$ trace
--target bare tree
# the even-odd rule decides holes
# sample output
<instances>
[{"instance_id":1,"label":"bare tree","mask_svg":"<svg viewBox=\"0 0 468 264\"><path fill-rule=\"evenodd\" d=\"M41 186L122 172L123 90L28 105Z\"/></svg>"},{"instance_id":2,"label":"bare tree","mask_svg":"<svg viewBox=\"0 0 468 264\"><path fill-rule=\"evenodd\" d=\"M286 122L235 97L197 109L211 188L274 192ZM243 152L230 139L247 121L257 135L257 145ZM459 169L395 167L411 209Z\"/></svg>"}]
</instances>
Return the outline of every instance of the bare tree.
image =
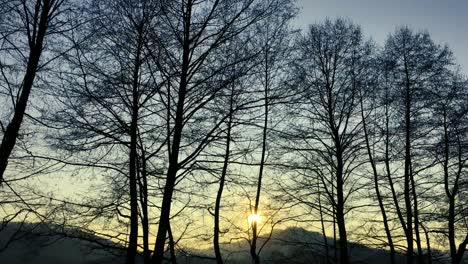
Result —
<instances>
[{"instance_id":1,"label":"bare tree","mask_svg":"<svg viewBox=\"0 0 468 264\"><path fill-rule=\"evenodd\" d=\"M464 263L468 242L467 119L468 81L460 72L448 47L437 45L426 32L419 32L403 27L390 34L381 50L373 41L366 41L359 26L346 19L327 20L311 25L302 35L290 28L297 11L294 0L95 0L83 1L51 0L7 0L0 5L0 104L5 110L0 118L3 139L0 148L0 211L2 236L0 251L6 251L13 242L25 238L23 231L49 225L50 236L78 238L108 250L134 264L142 257L145 264L188 261L191 257L220 264L237 255L255 264L271 261L264 250L278 242L315 257L317 262L345 264L356 261L358 253L350 249L359 243L390 250L383 252L393 264L404 258L410 263L450 262L454 264ZM77 175L87 185L95 187L77 195L50 191L53 187L36 188L36 182ZM278 227L290 228L293 221L308 241L288 241L275 237ZM213 247L206 250L185 245L194 242ZM13 233L4 232L8 225L18 227ZM286 256L276 252L270 258ZM434 249L438 246L446 247L447 251ZM301 256L291 261L306 261Z\"/></svg>"},{"instance_id":2,"label":"bare tree","mask_svg":"<svg viewBox=\"0 0 468 264\"><path fill-rule=\"evenodd\" d=\"M171 122L168 131L170 136L168 152L169 156L159 223L152 263L162 263L166 237L170 219L171 207L175 186L182 168L187 168L196 158L199 153L204 150L220 131L218 129L230 115L218 116L214 125L204 128L202 133L198 132L199 137L193 139L187 135L201 124L193 124L195 120L207 120L206 116L201 119L205 109L226 85L232 84L233 78L221 79L219 73L232 69L236 64L253 59L252 55L242 56L229 65L213 65L209 63L218 55L217 51L231 39L243 32L262 19L275 14L275 12L282 4L278 1L261 1L247 0L239 1L234 5L227 1L218 0L213 2L185 0L165 5L162 11L170 36L162 34L155 36L164 45L169 59L159 64L167 66L164 71L176 74L171 85L171 98L175 105L170 112ZM173 42L168 42L168 37Z\"/></svg>"},{"instance_id":3,"label":"bare tree","mask_svg":"<svg viewBox=\"0 0 468 264\"><path fill-rule=\"evenodd\" d=\"M264 175L269 147L271 139L268 138L269 131L274 124L271 115L274 107L280 107L281 103L285 101L290 93L286 92L283 86L287 77L285 69L287 65L291 52L291 46L289 40L293 34L289 26L289 22L295 15L295 9L293 3L284 1L283 6L279 9L276 17L272 17L267 19L260 24L255 34L259 37L258 46L262 47L261 61L257 75L260 82L258 85L262 91L263 107L263 124L258 126L262 128L261 139L259 169L258 173L254 204L250 212L254 215L258 215L260 206L260 200ZM250 253L253 263L257 264L260 263L259 251L257 251L258 227L257 228L258 221L252 221L252 238L250 242Z\"/></svg>"},{"instance_id":4,"label":"bare tree","mask_svg":"<svg viewBox=\"0 0 468 264\"><path fill-rule=\"evenodd\" d=\"M128 187L128 196L125 191L123 197L129 198L130 226L126 263L134 263L137 254L139 226L139 200L142 213L145 256L149 259L147 196L147 177L148 173L147 162L161 147L157 145L157 141L148 143L148 138L155 139L152 134L157 126L149 128L145 122L149 120L148 115L155 110L146 107L154 103L153 98L163 83L154 73L147 49L148 43L148 33L154 25L158 7L154 1L114 1L98 1L91 3L88 16L95 17L92 24L77 37L89 36L86 41L76 46L73 53L67 56L66 61L67 65L60 74L63 82L69 86L64 90L59 89L55 97L61 101L61 109L53 114L50 120L57 130L56 145L59 149L66 149L74 156L85 154L83 163L93 167L93 162L88 155L90 150L102 149L104 153L96 156L96 161L108 160L115 163L119 176L124 176L124 182ZM129 156L125 163L118 162L121 150ZM149 151L146 145L151 146Z\"/></svg>"},{"instance_id":5,"label":"bare tree","mask_svg":"<svg viewBox=\"0 0 468 264\"><path fill-rule=\"evenodd\" d=\"M377 142L373 142L374 138L380 137L377 132L378 125L375 129L372 125L372 123L377 123L372 119L380 119L380 116L374 113L379 110L375 105L378 101L375 95L377 89L375 80L378 76L378 74L372 78L372 74L369 70L373 66L378 69L380 67L375 67L375 60L373 65L371 60L370 63L364 67L366 74L360 74L367 77L370 76L371 78L366 81L366 79L361 80L357 80L363 88L359 92L359 96L361 112L363 131L368 159L371 167L375 192L381 214L388 245L390 249L390 260L392 264L395 264L395 247L394 245L384 200L381 190L379 178L380 178L377 161L378 157L375 156L374 146Z\"/></svg>"},{"instance_id":6,"label":"bare tree","mask_svg":"<svg viewBox=\"0 0 468 264\"><path fill-rule=\"evenodd\" d=\"M311 158L303 161L309 166L315 177L319 178L329 201L332 205L338 226L339 240L340 263L349 263L348 242L345 215L352 207L346 208L346 202L357 187L358 179L354 179L355 183L348 183L361 163L359 159L362 147L360 133L362 126L359 118L359 74L364 73L362 63L370 49L364 41L359 27L343 19L333 21L327 20L323 23L311 25L306 35L301 37L298 43L299 49L297 63L295 70L301 93L302 101L296 104L297 109L295 115L301 118L295 121L294 131L290 133L300 146L295 149L301 156Z\"/></svg>"},{"instance_id":7,"label":"bare tree","mask_svg":"<svg viewBox=\"0 0 468 264\"><path fill-rule=\"evenodd\" d=\"M437 162L442 169L443 175L443 182L445 199L443 205L441 205L443 218L447 225L446 232L448 240L451 259L451 263L461 263L468 243L468 233L466 227L466 217L463 212L463 204L461 200L466 194L467 190L463 179L466 173L467 151L466 147L467 119L467 109L466 105L467 95L466 91L467 87L467 82L459 73L454 72L442 79L439 86L434 90L433 97L434 104L432 105L437 135L441 139L430 148L436 156ZM457 223L461 223L460 230L456 231ZM457 239L461 239L459 245L457 245ZM463 228L463 221L465 221L465 225Z\"/></svg>"},{"instance_id":8,"label":"bare tree","mask_svg":"<svg viewBox=\"0 0 468 264\"><path fill-rule=\"evenodd\" d=\"M407 28L400 28L387 39L384 52L385 59L392 74L392 96L397 99L393 101L400 122L399 127L405 141L401 143L404 148L404 194L406 222L405 232L407 243L407 263L413 263L413 241L414 237L418 251L418 258L423 262L423 256L419 228L419 207L417 185L417 178L431 163L426 161L418 162L421 160L416 158L419 148L415 148L424 138L430 128L423 126L429 100L427 96L429 90L435 86L436 81L444 71L446 66L451 64L452 56L447 47L441 47L433 43L428 33L416 33Z\"/></svg>"},{"instance_id":9,"label":"bare tree","mask_svg":"<svg viewBox=\"0 0 468 264\"><path fill-rule=\"evenodd\" d=\"M67 17L62 15L68 10L64 0L39 0L35 1L21 0L2 3L2 16L0 34L2 60L0 64L1 76L2 94L9 98L3 102L11 102L9 109L12 113L7 124L1 123L3 135L0 147L0 183L3 179L8 161L16 143L25 114L32 88L37 74L54 57L49 56L41 61L44 53L48 51L46 45L51 38L69 30L72 25L68 24ZM15 76L19 71L22 76L20 82L15 81Z\"/></svg>"}]
</instances>

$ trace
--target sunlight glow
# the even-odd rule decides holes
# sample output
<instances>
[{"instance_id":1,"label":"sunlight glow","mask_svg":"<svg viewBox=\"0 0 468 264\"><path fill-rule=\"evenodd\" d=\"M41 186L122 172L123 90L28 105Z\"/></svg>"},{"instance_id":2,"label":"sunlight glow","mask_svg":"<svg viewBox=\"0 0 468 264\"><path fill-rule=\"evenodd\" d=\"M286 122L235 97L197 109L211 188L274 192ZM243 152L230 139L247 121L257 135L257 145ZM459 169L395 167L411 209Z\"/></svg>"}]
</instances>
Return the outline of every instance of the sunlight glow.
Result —
<instances>
[{"instance_id":1,"label":"sunlight glow","mask_svg":"<svg viewBox=\"0 0 468 264\"><path fill-rule=\"evenodd\" d=\"M249 224L257 223L260 222L261 217L259 216L261 215L253 213L248 216L248 220Z\"/></svg>"}]
</instances>

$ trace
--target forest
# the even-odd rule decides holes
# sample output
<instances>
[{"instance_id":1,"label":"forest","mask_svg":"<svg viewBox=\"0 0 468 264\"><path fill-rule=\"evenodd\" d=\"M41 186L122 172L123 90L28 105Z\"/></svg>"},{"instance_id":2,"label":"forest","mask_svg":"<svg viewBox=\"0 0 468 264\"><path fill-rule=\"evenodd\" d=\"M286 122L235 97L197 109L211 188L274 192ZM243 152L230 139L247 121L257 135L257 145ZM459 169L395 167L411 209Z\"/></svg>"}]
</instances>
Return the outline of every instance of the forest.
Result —
<instances>
[{"instance_id":1,"label":"forest","mask_svg":"<svg viewBox=\"0 0 468 264\"><path fill-rule=\"evenodd\" d=\"M360 26L348 18L324 19L301 30L293 23L301 9L296 0L0 0L0 220L0 263L38 263L48 246L55 252L70 250L67 262L48 259L43 263L75 263L72 259L103 255L102 259L80 263L160 264L165 263L341 263L452 263L468 263L468 77L448 45L435 42L428 31L402 25L388 34L384 43L378 43L364 33ZM30 254L31 262L12 256Z\"/></svg>"}]
</instances>

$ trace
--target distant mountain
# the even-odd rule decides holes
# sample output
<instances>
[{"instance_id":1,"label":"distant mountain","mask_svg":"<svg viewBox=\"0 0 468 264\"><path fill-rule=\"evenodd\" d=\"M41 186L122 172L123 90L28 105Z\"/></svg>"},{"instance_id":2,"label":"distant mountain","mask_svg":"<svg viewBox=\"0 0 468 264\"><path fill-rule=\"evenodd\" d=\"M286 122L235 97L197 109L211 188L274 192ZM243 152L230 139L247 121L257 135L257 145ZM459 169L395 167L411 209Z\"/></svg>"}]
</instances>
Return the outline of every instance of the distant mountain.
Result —
<instances>
[{"instance_id":1,"label":"distant mountain","mask_svg":"<svg viewBox=\"0 0 468 264\"><path fill-rule=\"evenodd\" d=\"M115 264L124 263L124 254L125 252L121 246L108 240L75 229L65 228L56 225L48 224L28 224L10 223L0 231L0 264L7 264L104 264L111 263Z\"/></svg>"},{"instance_id":2,"label":"distant mountain","mask_svg":"<svg viewBox=\"0 0 468 264\"><path fill-rule=\"evenodd\" d=\"M326 251L324 244L324 238L320 233L312 232L302 228L294 227L281 230L277 230L273 233L271 238L265 246L260 255L261 263L278 264L302 264L306 263L323 264L327 264ZM385 264L390 263L389 252L385 250L367 247L359 244L350 242L349 245L350 262L357 264L363 263L368 264ZM237 242L224 247L223 256L228 259L228 263L237 264L250 263L249 246L247 242ZM194 249L192 250L186 250L185 255L180 254L178 259L182 259L181 263L200 264L208 264L215 263L215 261L207 259L206 256L213 256L213 250L209 250L201 251ZM329 258L333 263L334 254L333 243L333 239L327 238ZM407 263L404 254L399 253L396 257L397 263ZM437 263L449 263L446 253L445 255L446 261L439 260ZM265 240L261 238L257 245L262 245ZM440 256L445 254L441 252L433 252ZM416 258L414 264L418 263Z\"/></svg>"},{"instance_id":3,"label":"distant mountain","mask_svg":"<svg viewBox=\"0 0 468 264\"><path fill-rule=\"evenodd\" d=\"M125 250L121 245L82 231L50 224L25 224L11 223L0 229L0 264L117 264L125 262ZM327 264L323 236L318 233L295 227L281 230L276 230L269 241L263 249L260 256L263 263L276 264L301 264L306 263ZM387 251L368 247L354 243L349 243L349 250L351 263L385 264L390 263ZM212 249L200 250L193 248L187 248L177 252L178 263L193 264L208 264L215 263ZM226 259L228 264L239 264L250 263L248 242L237 242L223 246L223 255ZM327 242L329 246L329 255L332 260L334 256L333 240L328 237ZM396 263L405 263L404 255L398 254ZM265 240L261 239L257 245L261 246ZM449 263L446 257L446 261L437 261L437 263ZM445 254L441 252L433 252L440 256ZM141 255L137 262L142 263ZM6 247L9 240L13 241Z\"/></svg>"}]
</instances>

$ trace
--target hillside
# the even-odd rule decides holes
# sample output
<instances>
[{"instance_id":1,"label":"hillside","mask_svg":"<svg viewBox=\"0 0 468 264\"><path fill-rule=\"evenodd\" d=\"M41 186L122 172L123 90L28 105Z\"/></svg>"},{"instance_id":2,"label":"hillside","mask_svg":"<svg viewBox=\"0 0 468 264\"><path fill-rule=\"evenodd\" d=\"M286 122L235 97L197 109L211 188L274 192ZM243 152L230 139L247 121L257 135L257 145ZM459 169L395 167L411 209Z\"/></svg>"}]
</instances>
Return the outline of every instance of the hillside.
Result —
<instances>
[{"instance_id":1,"label":"hillside","mask_svg":"<svg viewBox=\"0 0 468 264\"><path fill-rule=\"evenodd\" d=\"M287 263L295 264L310 263L312 259L314 264L327 264L326 260L325 249L323 245L323 238L321 234L300 228L287 228L289 229L278 230L272 234L271 238L262 251L261 256L262 263L270 263L274 264ZM387 251L368 247L354 243L350 243L350 249L351 263L374 263L383 264L390 263ZM227 259L230 263L249 263L249 250L247 242L238 242L225 247L224 256L228 256ZM215 261L210 261L206 259L199 259L191 255L182 258L192 264L215 263ZM212 255L211 250L202 252L195 250L187 250L195 255L200 255L207 256ZM333 259L334 252L332 247L333 243L332 239L328 237L329 251L329 256ZM404 256L401 255L397 258L400 263L404 263ZM264 240L260 240L259 245L263 244Z\"/></svg>"},{"instance_id":2,"label":"hillside","mask_svg":"<svg viewBox=\"0 0 468 264\"><path fill-rule=\"evenodd\" d=\"M46 224L28 224L10 223L0 231L0 263L6 264L89 264L124 263L123 253L126 252L118 249L120 246L112 242L78 230L72 229L64 229L59 226Z\"/></svg>"},{"instance_id":3,"label":"hillside","mask_svg":"<svg viewBox=\"0 0 468 264\"><path fill-rule=\"evenodd\" d=\"M29 224L21 225L17 223L10 223L0 231L0 264L89 264L124 263L125 249L119 245L108 240L97 237L79 230L63 228L59 226L46 224ZM321 234L300 228L289 228L282 230L278 230L273 233L271 238L262 251L261 256L262 263L278 264L283 263L300 264L305 263L326 264L325 250ZM350 243L350 251L351 263L374 263L383 264L390 263L387 251L368 247L354 243ZM248 254L248 242L236 242L224 247L223 255L228 263L234 264L249 263L250 258ZM188 248L177 253L179 263L196 264L215 263L211 249L201 251L194 248ZM329 254L332 259L334 252L332 246L334 241L328 237ZM404 255L397 255L397 263L404 263ZM263 244L264 240L260 240L259 245ZM442 256L442 252L433 252L438 254ZM8 240L12 240L7 246ZM139 263L143 263L139 257Z\"/></svg>"}]
</instances>

